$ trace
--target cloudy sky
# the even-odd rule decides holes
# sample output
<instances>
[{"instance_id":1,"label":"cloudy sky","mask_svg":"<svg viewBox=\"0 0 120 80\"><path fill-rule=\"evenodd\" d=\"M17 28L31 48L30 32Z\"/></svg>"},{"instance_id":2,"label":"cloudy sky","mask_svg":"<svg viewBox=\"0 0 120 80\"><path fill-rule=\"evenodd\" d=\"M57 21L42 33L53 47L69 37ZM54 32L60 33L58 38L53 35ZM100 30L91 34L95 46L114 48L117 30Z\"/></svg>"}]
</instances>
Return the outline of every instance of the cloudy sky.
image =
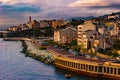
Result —
<instances>
[{"instance_id":1,"label":"cloudy sky","mask_svg":"<svg viewBox=\"0 0 120 80\"><path fill-rule=\"evenodd\" d=\"M26 23L27 21L28 16L32 16L32 18L37 20L46 19L58 19L63 17L64 18L74 17L79 16L97 16L114 12L119 12L120 10L120 0L0 0L0 26L5 25L13 25L17 24Z\"/></svg>"}]
</instances>

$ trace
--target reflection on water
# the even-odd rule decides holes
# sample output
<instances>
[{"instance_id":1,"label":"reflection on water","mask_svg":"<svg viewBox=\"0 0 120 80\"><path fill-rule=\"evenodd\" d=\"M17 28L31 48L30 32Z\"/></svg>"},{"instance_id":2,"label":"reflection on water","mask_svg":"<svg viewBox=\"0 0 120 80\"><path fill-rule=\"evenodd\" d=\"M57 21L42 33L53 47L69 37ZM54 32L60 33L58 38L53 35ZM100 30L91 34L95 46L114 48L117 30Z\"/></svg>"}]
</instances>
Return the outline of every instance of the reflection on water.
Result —
<instances>
[{"instance_id":1,"label":"reflection on water","mask_svg":"<svg viewBox=\"0 0 120 80\"><path fill-rule=\"evenodd\" d=\"M19 51L23 50L22 49L21 42L7 42L0 40L0 80L68 80L63 76L68 72L61 70L58 69L53 66L44 64L29 57L25 57L25 55ZM96 79L80 75L72 73L70 74L72 74L72 78L69 80L99 80L97 79Z\"/></svg>"}]
</instances>

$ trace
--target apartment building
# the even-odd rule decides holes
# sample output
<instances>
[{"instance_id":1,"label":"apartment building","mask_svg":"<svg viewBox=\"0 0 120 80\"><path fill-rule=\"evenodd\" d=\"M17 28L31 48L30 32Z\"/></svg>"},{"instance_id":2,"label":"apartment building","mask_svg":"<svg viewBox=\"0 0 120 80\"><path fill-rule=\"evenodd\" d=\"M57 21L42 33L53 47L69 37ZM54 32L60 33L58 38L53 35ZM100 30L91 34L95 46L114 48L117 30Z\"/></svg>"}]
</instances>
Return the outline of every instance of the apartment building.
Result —
<instances>
[{"instance_id":1,"label":"apartment building","mask_svg":"<svg viewBox=\"0 0 120 80\"><path fill-rule=\"evenodd\" d=\"M84 48L88 48L88 44L87 46L88 42L88 39L87 38L92 36L95 30L96 33L96 27L92 22L90 19L89 21L85 21L84 24L80 25L78 25L77 30L78 35L77 33L78 36L77 41L77 45L80 45L84 47ZM88 32L91 32L87 30L90 30L93 32L91 35L87 35L88 33ZM87 31L88 31L87 33L86 31Z\"/></svg>"}]
</instances>

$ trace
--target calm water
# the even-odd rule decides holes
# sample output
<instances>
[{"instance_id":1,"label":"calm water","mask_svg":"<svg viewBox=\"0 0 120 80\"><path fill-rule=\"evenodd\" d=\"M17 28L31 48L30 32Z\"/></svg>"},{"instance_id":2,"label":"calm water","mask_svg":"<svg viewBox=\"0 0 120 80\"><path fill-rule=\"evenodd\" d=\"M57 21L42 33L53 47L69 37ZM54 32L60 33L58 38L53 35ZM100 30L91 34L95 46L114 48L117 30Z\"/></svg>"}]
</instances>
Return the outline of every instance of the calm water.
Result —
<instances>
[{"instance_id":1,"label":"calm water","mask_svg":"<svg viewBox=\"0 0 120 80\"><path fill-rule=\"evenodd\" d=\"M25 55L19 51L23 50L22 49L21 42L8 42L2 41L0 38L0 80L68 80L63 76L68 72L61 70L55 68L54 66L48 65L45 64L35 60L29 57L25 57ZM72 74L72 78L69 80L99 80L97 79L96 79L89 77L84 76L73 73L70 74Z\"/></svg>"}]
</instances>

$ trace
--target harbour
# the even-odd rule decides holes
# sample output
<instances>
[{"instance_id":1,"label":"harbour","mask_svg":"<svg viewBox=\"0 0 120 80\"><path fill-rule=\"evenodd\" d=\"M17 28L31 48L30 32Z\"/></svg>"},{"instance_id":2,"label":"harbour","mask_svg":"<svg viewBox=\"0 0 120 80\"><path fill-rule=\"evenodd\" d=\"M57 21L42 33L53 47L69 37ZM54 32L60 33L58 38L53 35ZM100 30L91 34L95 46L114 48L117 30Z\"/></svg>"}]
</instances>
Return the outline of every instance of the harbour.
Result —
<instances>
[{"instance_id":1,"label":"harbour","mask_svg":"<svg viewBox=\"0 0 120 80\"><path fill-rule=\"evenodd\" d=\"M22 49L23 49L22 44L21 42L11 41L3 41L1 38L0 41L0 46L1 44L0 51L1 51L0 56L1 57L0 60L0 79L3 80L68 80L65 78L65 74L68 73L70 73L70 72L63 70L61 70L53 66L49 65L47 65L41 62L29 57L25 57L25 54L21 53ZM75 73L71 73L71 74L72 76L70 80L86 80L90 79L94 80L98 80L98 78L94 78L86 76L80 75Z\"/></svg>"},{"instance_id":2,"label":"harbour","mask_svg":"<svg viewBox=\"0 0 120 80\"><path fill-rule=\"evenodd\" d=\"M66 73L64 76L67 78L71 78L71 73L74 72L79 74L79 75L81 74L86 76L99 78L104 79L102 78L113 80L111 79L118 80L119 80L120 70L119 66L120 66L118 63L120 62L112 62L108 60L102 60L90 59L86 58L83 56L76 56L67 52L62 51L59 49L55 48L51 46L45 46L46 50L40 50L40 45L36 40L27 38L6 38L8 39L3 39L5 40L12 41L10 40L15 41L22 41L23 51L21 52L25 53L26 58L28 56L33 58L44 63L49 64L54 64L55 67L63 70L70 71L71 71L70 74ZM70 75L68 76L70 77L66 76L66 75Z\"/></svg>"}]
</instances>

